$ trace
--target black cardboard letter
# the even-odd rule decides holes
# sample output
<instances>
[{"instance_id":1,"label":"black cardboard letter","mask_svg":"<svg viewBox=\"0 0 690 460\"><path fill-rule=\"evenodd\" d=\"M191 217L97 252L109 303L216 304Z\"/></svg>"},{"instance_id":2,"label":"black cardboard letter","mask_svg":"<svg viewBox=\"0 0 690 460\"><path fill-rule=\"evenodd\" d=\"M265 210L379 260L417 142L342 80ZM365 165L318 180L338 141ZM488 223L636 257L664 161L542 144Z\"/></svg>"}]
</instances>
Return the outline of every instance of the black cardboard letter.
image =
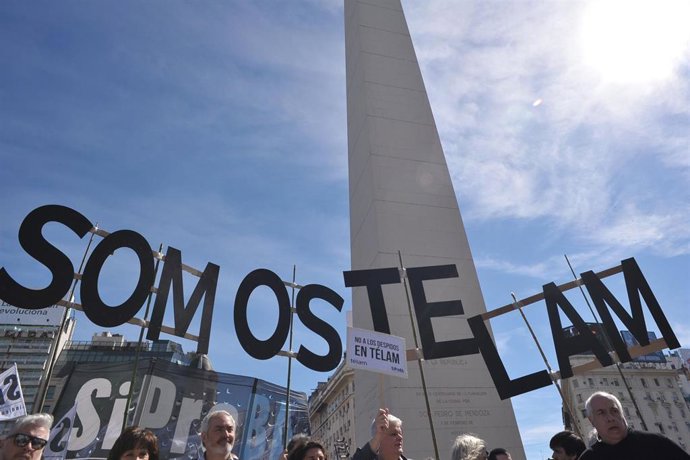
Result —
<instances>
[{"instance_id":1,"label":"black cardboard letter","mask_svg":"<svg viewBox=\"0 0 690 460\"><path fill-rule=\"evenodd\" d=\"M80 290L82 305L85 314L93 323L103 327L114 327L125 323L134 316L144 303L151 290L154 280L154 265L152 251L150 246L145 238L137 232L129 230L119 230L108 235L98 244L87 261L82 278ZM107 258L120 248L128 248L133 250L139 260L140 268L139 280L131 296L121 304L116 306L108 306L102 300L98 291L98 279L102 268Z\"/></svg>"},{"instance_id":2,"label":"black cardboard letter","mask_svg":"<svg viewBox=\"0 0 690 460\"><path fill-rule=\"evenodd\" d=\"M243 348L248 354L256 359L264 360L269 359L277 354L285 342L289 333L291 309L289 297L282 280L272 271L265 269L256 269L248 274L241 283L236 294L234 309L234 321L238 339ZM250 330L247 317L248 302L251 294L256 288L263 285L269 287L274 293L278 302L279 314L276 329L271 337L265 341L257 339Z\"/></svg>"},{"instance_id":3,"label":"black cardboard letter","mask_svg":"<svg viewBox=\"0 0 690 460\"><path fill-rule=\"evenodd\" d=\"M478 315L468 319L468 323L472 331L482 356L491 375L500 398L505 399L540 388L545 387L551 384L551 380L547 371L545 370L534 373L512 380L509 377L481 315Z\"/></svg>"},{"instance_id":4,"label":"black cardboard letter","mask_svg":"<svg viewBox=\"0 0 690 460\"><path fill-rule=\"evenodd\" d=\"M645 321L643 316L636 318L633 311L633 317L629 316L620 303L597 276L593 271L589 271L581 273L581 277L598 312L602 320L604 330L613 348L616 352L621 362L629 362L631 358L626 345L622 338L607 306L607 303L611 308L637 339L638 335L639 321L641 317L641 323L644 339L648 343Z\"/></svg>"},{"instance_id":5,"label":"black cardboard letter","mask_svg":"<svg viewBox=\"0 0 690 460\"><path fill-rule=\"evenodd\" d=\"M152 340L158 339L168 299L171 283L173 287L174 324L176 336L184 337L197 310L203 295L204 303L197 347L197 353L208 354L215 295L220 267L215 264L208 262L187 304L184 303L184 296L181 253L177 248L168 247L155 301L154 308L147 335L147 339Z\"/></svg>"},{"instance_id":6,"label":"black cardboard letter","mask_svg":"<svg viewBox=\"0 0 690 460\"><path fill-rule=\"evenodd\" d=\"M374 331L387 334L391 333L381 286L384 284L395 284L400 283L400 273L398 268L388 268L361 270L356 270L343 272L345 287L353 287L366 286L372 316Z\"/></svg>"},{"instance_id":7,"label":"black cardboard letter","mask_svg":"<svg viewBox=\"0 0 690 460\"><path fill-rule=\"evenodd\" d=\"M480 353L475 338L462 339L440 342L436 342L431 321L431 317L439 317L465 314L460 300L454 300L431 303L427 302L423 284L425 280L453 278L458 278L457 268L454 264L422 267L406 268L423 350L424 358L428 360L433 359L474 354Z\"/></svg>"},{"instance_id":8,"label":"black cardboard letter","mask_svg":"<svg viewBox=\"0 0 690 460\"><path fill-rule=\"evenodd\" d=\"M604 368L614 363L601 342L599 342L585 322L563 294L553 282L543 286L543 291L546 304L556 352L560 369L561 378L570 378L573 374L569 359L571 355L579 354L591 350ZM565 337L558 310L559 305L577 330L579 335L569 338Z\"/></svg>"},{"instance_id":9,"label":"black cardboard letter","mask_svg":"<svg viewBox=\"0 0 690 460\"><path fill-rule=\"evenodd\" d=\"M623 270L629 301L634 318L643 318L641 304L639 295L641 294L657 325L669 349L675 349L680 347L680 344L649 285L634 258L629 258L621 262ZM638 337L631 328L631 331L640 344L649 344L646 330Z\"/></svg>"},{"instance_id":10,"label":"black cardboard letter","mask_svg":"<svg viewBox=\"0 0 690 460\"><path fill-rule=\"evenodd\" d=\"M0 298L6 302L17 307L29 309L41 309L53 305L63 298L69 291L74 274L74 268L69 258L57 248L45 240L41 232L44 225L49 222L60 222L69 228L81 238L93 227L92 223L80 213L68 207L57 205L47 205L35 209L26 216L20 227L18 236L21 247L31 256L49 269L52 274L52 281L46 288L37 290L24 287L15 281L4 268L0 268Z\"/></svg>"},{"instance_id":11,"label":"black cardboard letter","mask_svg":"<svg viewBox=\"0 0 690 460\"><path fill-rule=\"evenodd\" d=\"M338 365L342 356L342 343L338 332L329 324L314 314L309 307L311 300L316 298L324 300L332 305L340 312L345 300L335 292L325 286L316 284L311 284L299 289L296 301L296 310L299 318L305 326L325 339L329 347L328 353L322 356L314 353L301 344L297 354L297 360L304 365L312 370L324 372L335 369Z\"/></svg>"}]
</instances>

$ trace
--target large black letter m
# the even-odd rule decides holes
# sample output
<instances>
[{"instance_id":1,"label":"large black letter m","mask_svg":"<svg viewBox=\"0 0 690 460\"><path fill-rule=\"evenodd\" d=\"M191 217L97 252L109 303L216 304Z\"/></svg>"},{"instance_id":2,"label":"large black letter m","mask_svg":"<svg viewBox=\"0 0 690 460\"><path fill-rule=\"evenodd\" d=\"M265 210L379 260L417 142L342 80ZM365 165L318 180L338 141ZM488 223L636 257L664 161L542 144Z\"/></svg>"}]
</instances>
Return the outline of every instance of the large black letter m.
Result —
<instances>
[{"instance_id":1,"label":"large black letter m","mask_svg":"<svg viewBox=\"0 0 690 460\"><path fill-rule=\"evenodd\" d=\"M595 274L591 271L580 274L582 278L602 320L607 333L622 362L630 361L631 358L618 332L610 311L609 307L642 346L650 345L646 323L642 309L641 296L647 306L669 348L672 349L681 347L654 294L634 258L629 258L621 262L631 313L629 314Z\"/></svg>"},{"instance_id":2,"label":"large black letter m","mask_svg":"<svg viewBox=\"0 0 690 460\"><path fill-rule=\"evenodd\" d=\"M158 339L161 331L162 324L171 284L173 288L174 326L174 335L184 337L203 296L204 304L198 340L197 353L208 354L212 318L215 295L220 266L209 262L203 273L195 272L199 280L187 304L184 304L184 294L182 276L181 252L175 248L169 247L165 257L165 261L159 285L153 312L148 331L147 339L152 340Z\"/></svg>"}]
</instances>

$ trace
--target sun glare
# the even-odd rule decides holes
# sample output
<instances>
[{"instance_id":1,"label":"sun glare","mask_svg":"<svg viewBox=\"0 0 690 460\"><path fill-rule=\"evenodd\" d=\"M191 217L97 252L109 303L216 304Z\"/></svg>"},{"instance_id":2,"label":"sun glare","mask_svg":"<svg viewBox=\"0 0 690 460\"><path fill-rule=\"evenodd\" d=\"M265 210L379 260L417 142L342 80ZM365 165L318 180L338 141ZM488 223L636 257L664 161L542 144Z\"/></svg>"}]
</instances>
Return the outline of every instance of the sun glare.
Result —
<instances>
[{"instance_id":1,"label":"sun glare","mask_svg":"<svg viewBox=\"0 0 690 460\"><path fill-rule=\"evenodd\" d=\"M582 25L582 44L585 63L597 71L603 79L610 82L633 83L664 79L670 76L682 59L687 58L690 42L690 2L686 0L594 0L585 10Z\"/></svg>"}]
</instances>

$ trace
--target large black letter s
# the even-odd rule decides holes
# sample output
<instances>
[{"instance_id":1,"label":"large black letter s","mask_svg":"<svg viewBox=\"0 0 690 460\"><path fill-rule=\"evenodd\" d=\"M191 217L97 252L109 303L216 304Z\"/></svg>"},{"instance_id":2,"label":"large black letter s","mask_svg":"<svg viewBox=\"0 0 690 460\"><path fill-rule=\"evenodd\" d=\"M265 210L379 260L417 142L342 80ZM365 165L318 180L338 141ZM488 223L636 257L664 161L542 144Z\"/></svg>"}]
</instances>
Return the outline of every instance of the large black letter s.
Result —
<instances>
[{"instance_id":1,"label":"large black letter s","mask_svg":"<svg viewBox=\"0 0 690 460\"><path fill-rule=\"evenodd\" d=\"M310 308L310 300L315 299L321 299L331 304L340 312L345 300L335 292L325 286L316 284L310 284L301 288L297 295L296 306L297 313L300 319L305 326L323 338L328 343L329 349L327 355L317 355L301 344L297 354L297 360L310 369L323 372L330 371L337 367L342 357L342 343L339 334L331 325L314 314Z\"/></svg>"},{"instance_id":2,"label":"large black letter s","mask_svg":"<svg viewBox=\"0 0 690 460\"><path fill-rule=\"evenodd\" d=\"M19 231L19 243L28 254L48 268L53 276L51 283L44 289L35 290L22 286L11 277L4 268L0 268L0 299L17 307L29 309L42 309L55 304L68 292L74 275L74 268L69 258L57 248L45 240L42 234L42 229L45 224L52 221L59 222L70 228L81 238L94 226L85 216L70 208L59 205L47 205L35 209L28 214L21 224Z\"/></svg>"}]
</instances>

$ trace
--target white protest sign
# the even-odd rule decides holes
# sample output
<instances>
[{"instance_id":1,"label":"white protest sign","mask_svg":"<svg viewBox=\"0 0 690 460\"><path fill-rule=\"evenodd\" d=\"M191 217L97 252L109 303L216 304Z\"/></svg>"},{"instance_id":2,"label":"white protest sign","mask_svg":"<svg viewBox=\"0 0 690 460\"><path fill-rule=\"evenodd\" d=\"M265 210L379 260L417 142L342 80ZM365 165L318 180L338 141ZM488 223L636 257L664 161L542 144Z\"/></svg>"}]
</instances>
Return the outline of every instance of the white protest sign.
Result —
<instances>
[{"instance_id":1,"label":"white protest sign","mask_svg":"<svg viewBox=\"0 0 690 460\"><path fill-rule=\"evenodd\" d=\"M11 420L27 414L22 391L19 379L16 363L11 367L0 374L0 420Z\"/></svg>"},{"instance_id":2,"label":"white protest sign","mask_svg":"<svg viewBox=\"0 0 690 460\"><path fill-rule=\"evenodd\" d=\"M404 378L408 378L405 342L404 338L362 329L347 327L347 362L350 367Z\"/></svg>"},{"instance_id":3,"label":"white protest sign","mask_svg":"<svg viewBox=\"0 0 690 460\"><path fill-rule=\"evenodd\" d=\"M60 420L55 423L50 432L49 438L50 440L44 451L43 458L46 460L61 460L65 458L67 453L67 448L71 435L74 424L74 420L76 416L77 405L75 404Z\"/></svg>"}]
</instances>

